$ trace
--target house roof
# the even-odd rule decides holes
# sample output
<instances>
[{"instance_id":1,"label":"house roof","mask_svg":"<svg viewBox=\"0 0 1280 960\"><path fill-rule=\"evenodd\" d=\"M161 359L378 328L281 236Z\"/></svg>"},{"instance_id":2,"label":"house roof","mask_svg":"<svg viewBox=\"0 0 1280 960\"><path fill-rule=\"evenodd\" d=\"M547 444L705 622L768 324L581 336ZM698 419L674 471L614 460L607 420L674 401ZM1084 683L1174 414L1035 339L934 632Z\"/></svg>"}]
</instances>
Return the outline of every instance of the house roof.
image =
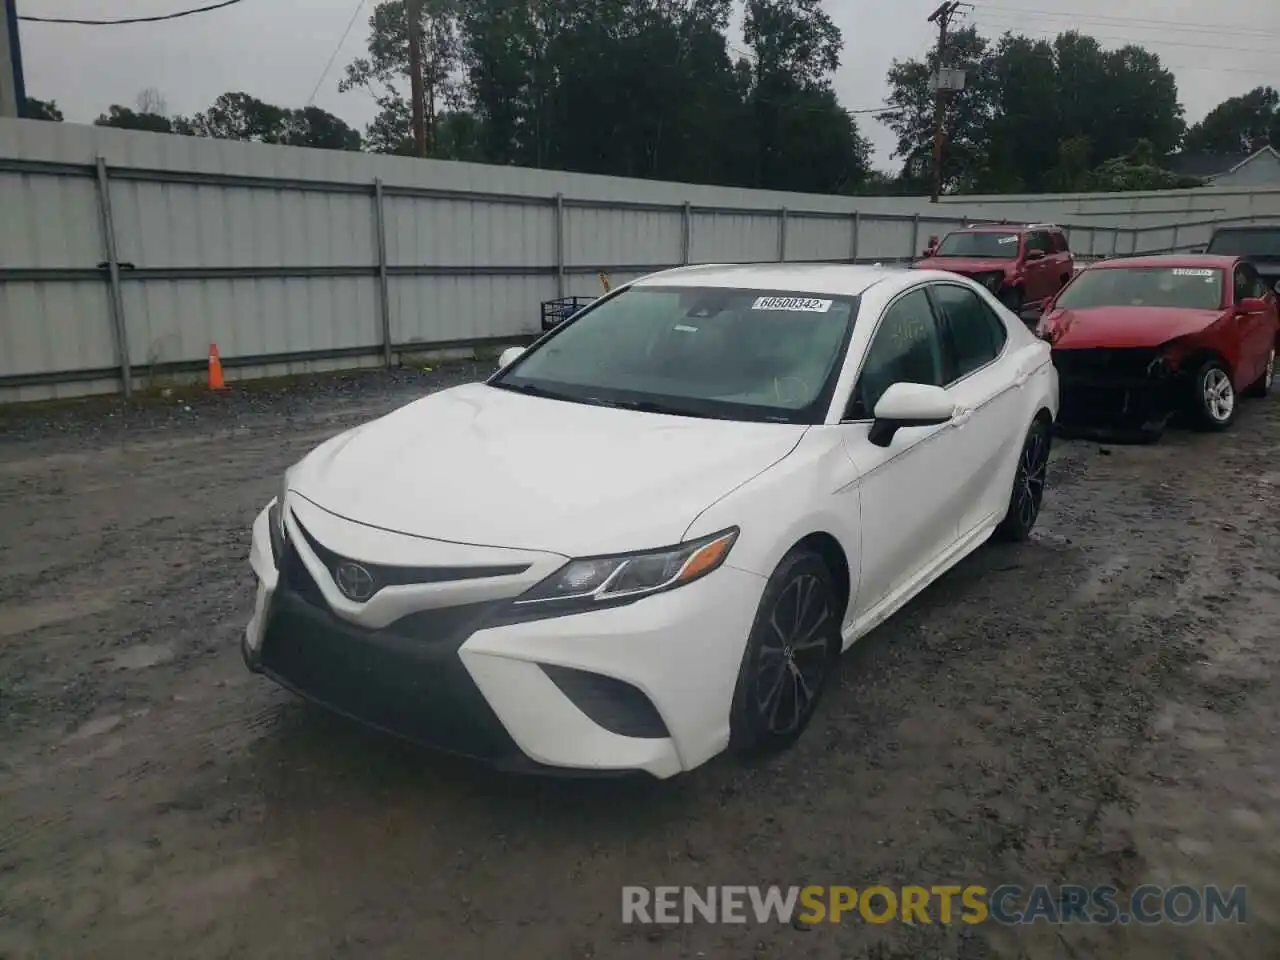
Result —
<instances>
[{"instance_id":1,"label":"house roof","mask_svg":"<svg viewBox=\"0 0 1280 960\"><path fill-rule=\"evenodd\" d=\"M1230 154L1203 152L1180 153L1168 155L1164 163L1165 169L1182 176L1209 178L1233 172L1262 154L1269 153L1280 159L1280 154L1274 146L1265 145L1253 153L1240 153Z\"/></svg>"}]
</instances>

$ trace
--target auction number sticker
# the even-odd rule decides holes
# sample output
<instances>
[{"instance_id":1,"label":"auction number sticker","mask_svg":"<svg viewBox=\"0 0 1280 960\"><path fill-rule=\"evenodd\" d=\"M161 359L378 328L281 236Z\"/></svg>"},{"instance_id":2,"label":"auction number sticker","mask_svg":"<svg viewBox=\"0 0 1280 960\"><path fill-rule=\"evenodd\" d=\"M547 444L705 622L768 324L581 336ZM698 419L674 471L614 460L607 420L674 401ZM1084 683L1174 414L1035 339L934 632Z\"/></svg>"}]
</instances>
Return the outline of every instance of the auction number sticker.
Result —
<instances>
[{"instance_id":1,"label":"auction number sticker","mask_svg":"<svg viewBox=\"0 0 1280 960\"><path fill-rule=\"evenodd\" d=\"M825 299L790 297L762 296L755 300L752 309L757 310L824 313L829 311L833 303L832 299Z\"/></svg>"},{"instance_id":2,"label":"auction number sticker","mask_svg":"<svg viewBox=\"0 0 1280 960\"><path fill-rule=\"evenodd\" d=\"M1018 242L1018 236L1014 235L1012 236L1003 236L997 239L997 243L1003 245L1010 244L1014 244Z\"/></svg>"},{"instance_id":3,"label":"auction number sticker","mask_svg":"<svg viewBox=\"0 0 1280 960\"><path fill-rule=\"evenodd\" d=\"M1182 276L1206 278L1211 278L1215 275L1215 271L1211 269L1174 268L1172 272L1176 276Z\"/></svg>"}]
</instances>

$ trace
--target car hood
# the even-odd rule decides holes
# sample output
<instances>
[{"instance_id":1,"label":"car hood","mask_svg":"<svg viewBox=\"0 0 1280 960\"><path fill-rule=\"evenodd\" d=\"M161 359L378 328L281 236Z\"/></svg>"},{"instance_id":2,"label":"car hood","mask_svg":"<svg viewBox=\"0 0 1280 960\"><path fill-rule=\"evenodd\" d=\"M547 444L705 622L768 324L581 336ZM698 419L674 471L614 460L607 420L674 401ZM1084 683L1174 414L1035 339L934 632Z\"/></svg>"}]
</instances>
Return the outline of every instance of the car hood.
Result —
<instances>
[{"instance_id":1,"label":"car hood","mask_svg":"<svg viewBox=\"0 0 1280 960\"><path fill-rule=\"evenodd\" d=\"M1001 259L990 259L959 257L930 257L918 261L912 264L913 268L920 269L937 270L965 274L999 272L1003 272L1013 264L1013 260Z\"/></svg>"},{"instance_id":2,"label":"car hood","mask_svg":"<svg viewBox=\"0 0 1280 960\"><path fill-rule=\"evenodd\" d=\"M1154 347L1173 339L1202 332L1221 317L1221 311L1124 306L1109 306L1075 310L1055 310L1044 318L1044 328L1051 333L1054 348L1074 349L1100 347L1116 348L1131 347Z\"/></svg>"},{"instance_id":3,"label":"car hood","mask_svg":"<svg viewBox=\"0 0 1280 960\"><path fill-rule=\"evenodd\" d=\"M302 460L290 473L290 488L330 512L353 521L418 536L465 543L587 556L678 543L691 522L709 505L791 453L805 432L805 426L677 417L579 404L516 393L481 384L470 384L435 393L327 441Z\"/></svg>"}]
</instances>

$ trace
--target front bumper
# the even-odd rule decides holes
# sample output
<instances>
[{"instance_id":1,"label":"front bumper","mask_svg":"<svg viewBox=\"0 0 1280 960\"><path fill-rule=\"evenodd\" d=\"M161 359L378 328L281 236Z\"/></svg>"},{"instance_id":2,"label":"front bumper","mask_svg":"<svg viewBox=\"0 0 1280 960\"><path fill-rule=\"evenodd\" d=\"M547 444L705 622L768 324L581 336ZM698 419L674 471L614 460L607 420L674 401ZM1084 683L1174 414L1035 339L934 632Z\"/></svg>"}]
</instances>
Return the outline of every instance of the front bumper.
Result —
<instances>
[{"instance_id":1,"label":"front bumper","mask_svg":"<svg viewBox=\"0 0 1280 960\"><path fill-rule=\"evenodd\" d=\"M1163 425L1176 410L1184 383L1178 374L1161 363L1155 351L1101 350L1054 350L1053 357L1059 376L1060 408L1057 423L1066 429L1150 429Z\"/></svg>"},{"instance_id":2,"label":"front bumper","mask_svg":"<svg viewBox=\"0 0 1280 960\"><path fill-rule=\"evenodd\" d=\"M353 624L330 608L287 537L272 544L270 514L264 509L254 524L251 563L258 579L254 614L244 633L242 652L247 665L300 695L360 722L442 751L475 758L504 769L546 772L647 773L664 778L701 764L727 747L733 684L765 579L727 566L690 585L625 606L564 617L522 622L506 621L507 599L414 612L376 630Z\"/></svg>"}]
</instances>

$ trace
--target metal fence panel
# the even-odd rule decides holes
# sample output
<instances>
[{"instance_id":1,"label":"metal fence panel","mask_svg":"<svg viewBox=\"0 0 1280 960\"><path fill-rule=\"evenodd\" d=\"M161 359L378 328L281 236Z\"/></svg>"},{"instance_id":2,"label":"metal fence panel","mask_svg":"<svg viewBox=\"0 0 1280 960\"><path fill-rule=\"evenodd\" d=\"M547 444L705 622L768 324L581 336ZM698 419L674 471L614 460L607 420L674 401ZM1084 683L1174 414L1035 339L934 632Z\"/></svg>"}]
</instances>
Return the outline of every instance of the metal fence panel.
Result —
<instances>
[{"instance_id":1,"label":"metal fence panel","mask_svg":"<svg viewBox=\"0 0 1280 960\"><path fill-rule=\"evenodd\" d=\"M0 119L0 401L97 392L153 383L159 375L199 375L209 343L217 342L230 378L393 362L402 352L527 336L538 331L541 301L560 295L597 296L603 292L598 270L615 286L667 266L703 262L846 261L900 263L918 254L928 238L968 222L1050 220L1063 224L1080 259L1202 246L1217 223L1280 222L1280 190L1207 189L1138 194L988 197L876 198L814 196L228 142L74 125Z\"/></svg>"}]
</instances>

